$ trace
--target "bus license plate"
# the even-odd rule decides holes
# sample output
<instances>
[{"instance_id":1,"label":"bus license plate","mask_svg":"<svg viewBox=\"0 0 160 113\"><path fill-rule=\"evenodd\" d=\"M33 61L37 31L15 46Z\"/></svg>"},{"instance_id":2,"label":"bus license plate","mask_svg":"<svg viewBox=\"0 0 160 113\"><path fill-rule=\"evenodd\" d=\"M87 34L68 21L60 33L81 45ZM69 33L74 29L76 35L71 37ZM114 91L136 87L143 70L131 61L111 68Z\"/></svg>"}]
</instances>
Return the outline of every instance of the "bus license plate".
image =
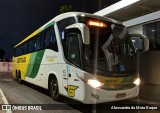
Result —
<instances>
[{"instance_id":1,"label":"bus license plate","mask_svg":"<svg viewBox=\"0 0 160 113\"><path fill-rule=\"evenodd\" d=\"M126 96L126 93L120 93L116 95L116 98L122 98Z\"/></svg>"}]
</instances>

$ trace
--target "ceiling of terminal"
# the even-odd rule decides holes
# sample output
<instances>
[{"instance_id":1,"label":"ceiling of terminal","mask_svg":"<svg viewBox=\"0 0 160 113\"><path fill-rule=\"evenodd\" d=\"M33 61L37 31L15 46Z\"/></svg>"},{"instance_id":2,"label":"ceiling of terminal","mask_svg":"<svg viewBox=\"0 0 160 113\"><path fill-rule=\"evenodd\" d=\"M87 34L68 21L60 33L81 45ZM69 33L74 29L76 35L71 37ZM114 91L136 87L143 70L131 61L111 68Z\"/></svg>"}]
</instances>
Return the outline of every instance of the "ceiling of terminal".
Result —
<instances>
[{"instance_id":1,"label":"ceiling of terminal","mask_svg":"<svg viewBox=\"0 0 160 113\"><path fill-rule=\"evenodd\" d=\"M134 18L148 14L153 12L160 11L160 0L141 0L131 5L125 7L119 10L113 12L109 14L104 15L106 16L123 22L129 20L133 19Z\"/></svg>"}]
</instances>

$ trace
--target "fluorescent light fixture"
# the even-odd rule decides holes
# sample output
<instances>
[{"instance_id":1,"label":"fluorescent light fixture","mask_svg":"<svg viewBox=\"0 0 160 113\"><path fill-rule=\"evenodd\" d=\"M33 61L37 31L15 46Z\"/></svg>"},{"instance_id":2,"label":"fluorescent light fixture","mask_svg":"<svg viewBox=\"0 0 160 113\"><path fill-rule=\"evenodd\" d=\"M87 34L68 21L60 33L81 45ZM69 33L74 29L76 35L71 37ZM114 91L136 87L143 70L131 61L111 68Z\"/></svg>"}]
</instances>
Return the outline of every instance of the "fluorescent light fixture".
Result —
<instances>
[{"instance_id":1,"label":"fluorescent light fixture","mask_svg":"<svg viewBox=\"0 0 160 113\"><path fill-rule=\"evenodd\" d=\"M122 0L110 6L99 11L93 14L95 14L101 16L103 16L111 13L118 10L130 5L135 3L141 0Z\"/></svg>"},{"instance_id":2,"label":"fluorescent light fixture","mask_svg":"<svg viewBox=\"0 0 160 113\"><path fill-rule=\"evenodd\" d=\"M82 17L85 17L85 14L81 14Z\"/></svg>"}]
</instances>

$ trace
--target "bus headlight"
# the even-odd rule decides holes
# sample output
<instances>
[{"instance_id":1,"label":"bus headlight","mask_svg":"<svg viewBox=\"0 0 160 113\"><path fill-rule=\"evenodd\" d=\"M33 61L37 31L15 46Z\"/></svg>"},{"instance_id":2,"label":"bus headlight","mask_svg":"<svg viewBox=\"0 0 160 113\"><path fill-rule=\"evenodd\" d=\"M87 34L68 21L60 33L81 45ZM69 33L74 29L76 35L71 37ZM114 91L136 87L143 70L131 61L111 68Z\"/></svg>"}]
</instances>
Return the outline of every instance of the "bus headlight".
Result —
<instances>
[{"instance_id":1,"label":"bus headlight","mask_svg":"<svg viewBox=\"0 0 160 113\"><path fill-rule=\"evenodd\" d=\"M137 85L141 84L140 83L140 78L137 78L133 83Z\"/></svg>"},{"instance_id":2,"label":"bus headlight","mask_svg":"<svg viewBox=\"0 0 160 113\"><path fill-rule=\"evenodd\" d=\"M88 84L95 88L97 88L103 85L102 83L97 80L93 79L89 79L87 82Z\"/></svg>"}]
</instances>

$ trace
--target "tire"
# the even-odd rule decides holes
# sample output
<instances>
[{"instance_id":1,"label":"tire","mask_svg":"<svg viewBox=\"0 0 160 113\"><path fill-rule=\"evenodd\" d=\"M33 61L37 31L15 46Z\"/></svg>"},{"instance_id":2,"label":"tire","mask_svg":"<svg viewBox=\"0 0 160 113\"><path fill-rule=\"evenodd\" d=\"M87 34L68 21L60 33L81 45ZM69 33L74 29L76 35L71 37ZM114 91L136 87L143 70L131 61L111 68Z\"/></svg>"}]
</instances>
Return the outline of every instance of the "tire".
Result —
<instances>
[{"instance_id":1,"label":"tire","mask_svg":"<svg viewBox=\"0 0 160 113\"><path fill-rule=\"evenodd\" d=\"M57 80L54 78L53 78L50 83L50 85L49 89L51 98L56 101L60 100L61 97L59 93L58 84Z\"/></svg>"},{"instance_id":2,"label":"tire","mask_svg":"<svg viewBox=\"0 0 160 113\"><path fill-rule=\"evenodd\" d=\"M19 84L23 84L22 83L21 75L20 70L17 75L17 81Z\"/></svg>"},{"instance_id":3,"label":"tire","mask_svg":"<svg viewBox=\"0 0 160 113\"><path fill-rule=\"evenodd\" d=\"M15 74L14 80L17 81L18 79L18 75L16 71Z\"/></svg>"}]
</instances>

